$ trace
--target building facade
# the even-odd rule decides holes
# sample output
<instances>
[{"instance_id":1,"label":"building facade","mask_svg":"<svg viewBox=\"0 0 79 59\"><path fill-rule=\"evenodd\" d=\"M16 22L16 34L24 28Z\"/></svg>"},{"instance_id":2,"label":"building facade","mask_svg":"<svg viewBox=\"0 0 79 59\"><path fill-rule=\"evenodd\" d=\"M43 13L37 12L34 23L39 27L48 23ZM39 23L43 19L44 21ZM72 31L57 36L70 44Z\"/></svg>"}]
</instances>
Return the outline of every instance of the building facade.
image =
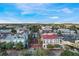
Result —
<instances>
[{"instance_id":1,"label":"building facade","mask_svg":"<svg viewBox=\"0 0 79 59\"><path fill-rule=\"evenodd\" d=\"M22 42L25 48L26 45L28 45L28 31L23 30L23 29L19 31L19 29L16 34L12 34L11 32L7 33L9 30L8 31L6 30L2 30L1 28L0 38L0 42L8 42L6 43L12 42L16 44L17 43Z\"/></svg>"},{"instance_id":2,"label":"building facade","mask_svg":"<svg viewBox=\"0 0 79 59\"><path fill-rule=\"evenodd\" d=\"M41 39L43 42L42 47L45 49L47 49L47 45L49 44L53 45L57 44L61 44L61 40L63 40L59 37L58 36L56 33L44 33L43 35L42 33Z\"/></svg>"}]
</instances>

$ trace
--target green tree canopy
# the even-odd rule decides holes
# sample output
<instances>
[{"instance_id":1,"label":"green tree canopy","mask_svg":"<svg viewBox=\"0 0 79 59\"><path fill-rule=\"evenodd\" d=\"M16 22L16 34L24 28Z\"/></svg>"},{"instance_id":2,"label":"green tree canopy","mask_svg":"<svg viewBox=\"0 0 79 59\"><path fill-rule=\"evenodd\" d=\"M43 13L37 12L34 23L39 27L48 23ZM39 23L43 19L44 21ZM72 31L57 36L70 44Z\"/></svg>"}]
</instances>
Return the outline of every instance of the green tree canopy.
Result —
<instances>
[{"instance_id":1,"label":"green tree canopy","mask_svg":"<svg viewBox=\"0 0 79 59\"><path fill-rule=\"evenodd\" d=\"M79 56L79 53L75 53L68 50L66 50L60 54L62 55L60 56Z\"/></svg>"},{"instance_id":2,"label":"green tree canopy","mask_svg":"<svg viewBox=\"0 0 79 59\"><path fill-rule=\"evenodd\" d=\"M16 49L20 49L19 50L24 48L23 44L24 43L20 42L16 44Z\"/></svg>"},{"instance_id":3,"label":"green tree canopy","mask_svg":"<svg viewBox=\"0 0 79 59\"><path fill-rule=\"evenodd\" d=\"M33 32L38 32L41 27L40 25L32 25L31 27L30 25L30 30Z\"/></svg>"},{"instance_id":4,"label":"green tree canopy","mask_svg":"<svg viewBox=\"0 0 79 59\"><path fill-rule=\"evenodd\" d=\"M74 25L71 25L70 28L70 30L76 30L78 28Z\"/></svg>"},{"instance_id":5,"label":"green tree canopy","mask_svg":"<svg viewBox=\"0 0 79 59\"><path fill-rule=\"evenodd\" d=\"M59 35L62 35L62 32L60 30L56 33Z\"/></svg>"},{"instance_id":6,"label":"green tree canopy","mask_svg":"<svg viewBox=\"0 0 79 59\"><path fill-rule=\"evenodd\" d=\"M11 42L7 43L6 44L6 49L12 49L14 44Z\"/></svg>"},{"instance_id":7,"label":"green tree canopy","mask_svg":"<svg viewBox=\"0 0 79 59\"><path fill-rule=\"evenodd\" d=\"M16 34L18 32L14 29L13 29L10 31L14 34Z\"/></svg>"},{"instance_id":8,"label":"green tree canopy","mask_svg":"<svg viewBox=\"0 0 79 59\"><path fill-rule=\"evenodd\" d=\"M0 42L0 49L6 49L6 42L2 42L1 44Z\"/></svg>"}]
</instances>

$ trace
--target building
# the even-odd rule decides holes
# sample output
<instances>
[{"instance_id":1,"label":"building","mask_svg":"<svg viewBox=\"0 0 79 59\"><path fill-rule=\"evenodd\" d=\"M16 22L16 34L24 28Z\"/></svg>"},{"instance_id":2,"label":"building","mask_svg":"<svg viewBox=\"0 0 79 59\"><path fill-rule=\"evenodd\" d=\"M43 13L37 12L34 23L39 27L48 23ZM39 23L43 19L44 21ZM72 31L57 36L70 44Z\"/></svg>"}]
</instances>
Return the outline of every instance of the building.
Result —
<instances>
[{"instance_id":1,"label":"building","mask_svg":"<svg viewBox=\"0 0 79 59\"><path fill-rule=\"evenodd\" d=\"M66 29L58 29L57 32L60 31L62 31L60 32L64 35L65 34L69 34L70 35L71 34L75 34L75 31L74 30Z\"/></svg>"},{"instance_id":2,"label":"building","mask_svg":"<svg viewBox=\"0 0 79 59\"><path fill-rule=\"evenodd\" d=\"M52 26L42 26L42 33L48 33L52 32Z\"/></svg>"},{"instance_id":3,"label":"building","mask_svg":"<svg viewBox=\"0 0 79 59\"><path fill-rule=\"evenodd\" d=\"M43 42L42 48L43 47L45 49L47 49L47 45L49 44L53 45L57 44L61 44L61 42L62 38L60 37L55 33L45 33L41 35L41 39Z\"/></svg>"},{"instance_id":4,"label":"building","mask_svg":"<svg viewBox=\"0 0 79 59\"><path fill-rule=\"evenodd\" d=\"M75 43L79 43L79 40L75 40Z\"/></svg>"},{"instance_id":5,"label":"building","mask_svg":"<svg viewBox=\"0 0 79 59\"><path fill-rule=\"evenodd\" d=\"M0 27L0 33L11 33L12 28Z\"/></svg>"},{"instance_id":6,"label":"building","mask_svg":"<svg viewBox=\"0 0 79 59\"><path fill-rule=\"evenodd\" d=\"M0 37L0 42L8 42L6 43L12 42L16 44L17 43L22 42L24 46L28 45L28 31L24 31L26 30L22 31L24 30L20 31L19 31L15 34L10 33L12 32L8 33L7 32L6 30L4 33L4 30L1 30Z\"/></svg>"}]
</instances>

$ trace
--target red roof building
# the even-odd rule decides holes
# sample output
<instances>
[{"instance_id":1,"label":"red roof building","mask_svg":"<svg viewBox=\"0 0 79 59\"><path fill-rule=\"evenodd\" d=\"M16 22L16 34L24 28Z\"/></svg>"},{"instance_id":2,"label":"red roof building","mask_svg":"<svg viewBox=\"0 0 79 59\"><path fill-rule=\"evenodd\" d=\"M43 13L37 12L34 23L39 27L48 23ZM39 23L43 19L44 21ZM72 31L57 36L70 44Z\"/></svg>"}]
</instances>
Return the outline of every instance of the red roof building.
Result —
<instances>
[{"instance_id":1,"label":"red roof building","mask_svg":"<svg viewBox=\"0 0 79 59\"><path fill-rule=\"evenodd\" d=\"M46 49L47 49L47 45L49 44L53 45L58 44L60 44L61 41L59 40L61 40L57 34L55 33L45 33L41 35L41 39L43 42L42 47Z\"/></svg>"},{"instance_id":2,"label":"red roof building","mask_svg":"<svg viewBox=\"0 0 79 59\"><path fill-rule=\"evenodd\" d=\"M53 33L52 34L48 33L50 34L43 34L42 37L44 39L54 39L58 37L58 35Z\"/></svg>"}]
</instances>

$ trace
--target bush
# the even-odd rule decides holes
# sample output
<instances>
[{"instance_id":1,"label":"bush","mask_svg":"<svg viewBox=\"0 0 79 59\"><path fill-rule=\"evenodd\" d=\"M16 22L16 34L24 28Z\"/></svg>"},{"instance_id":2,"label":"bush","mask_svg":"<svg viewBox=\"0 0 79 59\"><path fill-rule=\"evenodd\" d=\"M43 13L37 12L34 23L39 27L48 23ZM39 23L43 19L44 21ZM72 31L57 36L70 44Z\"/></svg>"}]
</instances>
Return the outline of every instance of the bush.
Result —
<instances>
[{"instance_id":1,"label":"bush","mask_svg":"<svg viewBox=\"0 0 79 59\"><path fill-rule=\"evenodd\" d=\"M31 55L28 50L29 49L23 49L21 53L21 55L26 56L31 56Z\"/></svg>"},{"instance_id":2,"label":"bush","mask_svg":"<svg viewBox=\"0 0 79 59\"><path fill-rule=\"evenodd\" d=\"M6 49L6 42L2 42L1 44L0 42L0 49Z\"/></svg>"},{"instance_id":3,"label":"bush","mask_svg":"<svg viewBox=\"0 0 79 59\"><path fill-rule=\"evenodd\" d=\"M60 56L79 56L79 53L74 53L70 51L66 50L60 54L62 55Z\"/></svg>"},{"instance_id":4,"label":"bush","mask_svg":"<svg viewBox=\"0 0 79 59\"><path fill-rule=\"evenodd\" d=\"M61 48L61 46L57 44L53 46L56 48Z\"/></svg>"},{"instance_id":5,"label":"bush","mask_svg":"<svg viewBox=\"0 0 79 59\"><path fill-rule=\"evenodd\" d=\"M7 42L3 42L1 43L0 44L0 49L9 49L13 48L13 43L12 42L6 43Z\"/></svg>"},{"instance_id":6,"label":"bush","mask_svg":"<svg viewBox=\"0 0 79 59\"><path fill-rule=\"evenodd\" d=\"M48 51L46 50L44 50L40 48L36 50L34 54L36 56L44 56L48 55Z\"/></svg>"},{"instance_id":7,"label":"bush","mask_svg":"<svg viewBox=\"0 0 79 59\"><path fill-rule=\"evenodd\" d=\"M20 49L19 50L24 48L23 44L24 43L20 42L16 44L16 49Z\"/></svg>"},{"instance_id":8,"label":"bush","mask_svg":"<svg viewBox=\"0 0 79 59\"><path fill-rule=\"evenodd\" d=\"M49 45L48 43L47 48L54 48L54 46L50 44Z\"/></svg>"},{"instance_id":9,"label":"bush","mask_svg":"<svg viewBox=\"0 0 79 59\"><path fill-rule=\"evenodd\" d=\"M7 56L9 54L5 51L7 50L1 49L0 50L0 56Z\"/></svg>"}]
</instances>

